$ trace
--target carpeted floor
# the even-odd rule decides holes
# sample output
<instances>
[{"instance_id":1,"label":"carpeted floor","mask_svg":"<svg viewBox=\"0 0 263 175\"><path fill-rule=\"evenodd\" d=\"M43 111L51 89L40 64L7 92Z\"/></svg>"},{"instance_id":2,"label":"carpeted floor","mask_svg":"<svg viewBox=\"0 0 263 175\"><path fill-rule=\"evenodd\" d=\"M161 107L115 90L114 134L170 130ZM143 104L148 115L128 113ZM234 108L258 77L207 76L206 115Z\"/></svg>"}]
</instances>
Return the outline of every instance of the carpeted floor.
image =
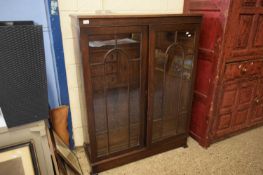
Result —
<instances>
[{"instance_id":1,"label":"carpeted floor","mask_svg":"<svg viewBox=\"0 0 263 175\"><path fill-rule=\"evenodd\" d=\"M207 149L200 147L197 142L190 138L188 140L188 148L179 148L160 154L138 161L113 169L98 174L101 175L263 175L263 127L260 127L222 141L212 145ZM77 152L84 174L84 175L88 175L90 170L89 164L84 152L83 148L79 148Z\"/></svg>"}]
</instances>

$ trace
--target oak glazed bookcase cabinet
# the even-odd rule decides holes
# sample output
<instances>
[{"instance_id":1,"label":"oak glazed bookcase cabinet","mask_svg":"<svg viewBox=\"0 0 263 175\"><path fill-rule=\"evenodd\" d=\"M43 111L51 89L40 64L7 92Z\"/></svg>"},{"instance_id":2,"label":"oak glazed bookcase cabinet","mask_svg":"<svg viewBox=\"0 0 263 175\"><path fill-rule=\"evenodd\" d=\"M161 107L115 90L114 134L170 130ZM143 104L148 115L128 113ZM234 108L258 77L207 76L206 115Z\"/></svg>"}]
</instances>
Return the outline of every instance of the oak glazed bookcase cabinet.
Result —
<instances>
[{"instance_id":1,"label":"oak glazed bookcase cabinet","mask_svg":"<svg viewBox=\"0 0 263 175\"><path fill-rule=\"evenodd\" d=\"M192 114L191 130L191 134L202 146L207 147L212 143L249 129L263 124L263 0L185 0L184 12L188 14L203 14L203 20L201 29L196 81Z\"/></svg>"},{"instance_id":2,"label":"oak glazed bookcase cabinet","mask_svg":"<svg viewBox=\"0 0 263 175\"><path fill-rule=\"evenodd\" d=\"M199 39L199 31L201 19L201 15L150 15L122 16L113 15L109 16L77 16L80 34L80 44L82 56L88 119L89 136L90 144L85 145L92 167L92 173L96 173L136 160L174 148L187 145L187 141L192 103L193 85L196 66L197 46Z\"/></svg>"}]
</instances>

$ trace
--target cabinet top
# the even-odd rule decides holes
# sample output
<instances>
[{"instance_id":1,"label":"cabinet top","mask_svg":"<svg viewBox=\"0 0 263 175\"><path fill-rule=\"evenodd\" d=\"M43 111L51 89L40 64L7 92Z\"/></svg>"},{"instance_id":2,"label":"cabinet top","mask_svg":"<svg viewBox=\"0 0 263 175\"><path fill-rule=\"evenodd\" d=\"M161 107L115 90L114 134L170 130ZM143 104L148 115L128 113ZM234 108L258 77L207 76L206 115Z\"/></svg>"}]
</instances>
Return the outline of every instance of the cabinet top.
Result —
<instances>
[{"instance_id":1,"label":"cabinet top","mask_svg":"<svg viewBox=\"0 0 263 175\"><path fill-rule=\"evenodd\" d=\"M70 16L76 18L81 19L85 19L90 18L88 19L93 19L110 18L108 19L115 18L151 18L168 17L200 17L203 15L201 14L126 14L114 13L110 13L108 14L73 14Z\"/></svg>"},{"instance_id":2,"label":"cabinet top","mask_svg":"<svg viewBox=\"0 0 263 175\"><path fill-rule=\"evenodd\" d=\"M198 14L145 14L115 14L111 13L109 14L101 14L97 15L93 14L83 14L71 15L75 20L73 21L77 21L76 26L80 26L82 28L90 27L95 26L112 26L127 25L125 26L134 25L141 25L168 24L181 23L179 24L188 23L200 23L202 19L202 15Z\"/></svg>"}]
</instances>

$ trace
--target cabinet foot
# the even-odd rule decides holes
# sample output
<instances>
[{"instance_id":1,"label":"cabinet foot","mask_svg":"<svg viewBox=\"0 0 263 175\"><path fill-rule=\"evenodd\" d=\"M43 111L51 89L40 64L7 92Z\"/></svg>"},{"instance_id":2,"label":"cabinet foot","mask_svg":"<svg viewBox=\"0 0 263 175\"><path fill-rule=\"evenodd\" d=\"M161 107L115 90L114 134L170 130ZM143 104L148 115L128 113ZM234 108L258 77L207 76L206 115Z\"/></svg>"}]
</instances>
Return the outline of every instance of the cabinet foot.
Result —
<instances>
[{"instance_id":1,"label":"cabinet foot","mask_svg":"<svg viewBox=\"0 0 263 175\"><path fill-rule=\"evenodd\" d=\"M188 148L188 144L186 144L182 147L184 148Z\"/></svg>"}]
</instances>

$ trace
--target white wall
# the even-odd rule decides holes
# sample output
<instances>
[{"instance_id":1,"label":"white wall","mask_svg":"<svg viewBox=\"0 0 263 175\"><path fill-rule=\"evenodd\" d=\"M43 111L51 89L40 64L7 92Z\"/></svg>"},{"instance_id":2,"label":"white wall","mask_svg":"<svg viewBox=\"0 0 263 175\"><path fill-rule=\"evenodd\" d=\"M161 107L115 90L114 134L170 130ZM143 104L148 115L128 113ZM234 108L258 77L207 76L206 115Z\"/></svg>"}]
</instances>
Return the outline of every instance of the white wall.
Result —
<instances>
[{"instance_id":1,"label":"white wall","mask_svg":"<svg viewBox=\"0 0 263 175\"><path fill-rule=\"evenodd\" d=\"M79 54L78 41L72 29L70 14L87 13L94 13L100 10L109 10L115 13L134 13L138 14L143 13L155 13L153 14L162 13L183 13L183 0L58 0L59 4L60 17L64 51L65 60L67 76L69 91L70 103L72 115L73 133L76 146L82 146L83 142L86 137L83 133L87 133L86 111L85 102L82 71L81 60Z\"/></svg>"}]
</instances>

